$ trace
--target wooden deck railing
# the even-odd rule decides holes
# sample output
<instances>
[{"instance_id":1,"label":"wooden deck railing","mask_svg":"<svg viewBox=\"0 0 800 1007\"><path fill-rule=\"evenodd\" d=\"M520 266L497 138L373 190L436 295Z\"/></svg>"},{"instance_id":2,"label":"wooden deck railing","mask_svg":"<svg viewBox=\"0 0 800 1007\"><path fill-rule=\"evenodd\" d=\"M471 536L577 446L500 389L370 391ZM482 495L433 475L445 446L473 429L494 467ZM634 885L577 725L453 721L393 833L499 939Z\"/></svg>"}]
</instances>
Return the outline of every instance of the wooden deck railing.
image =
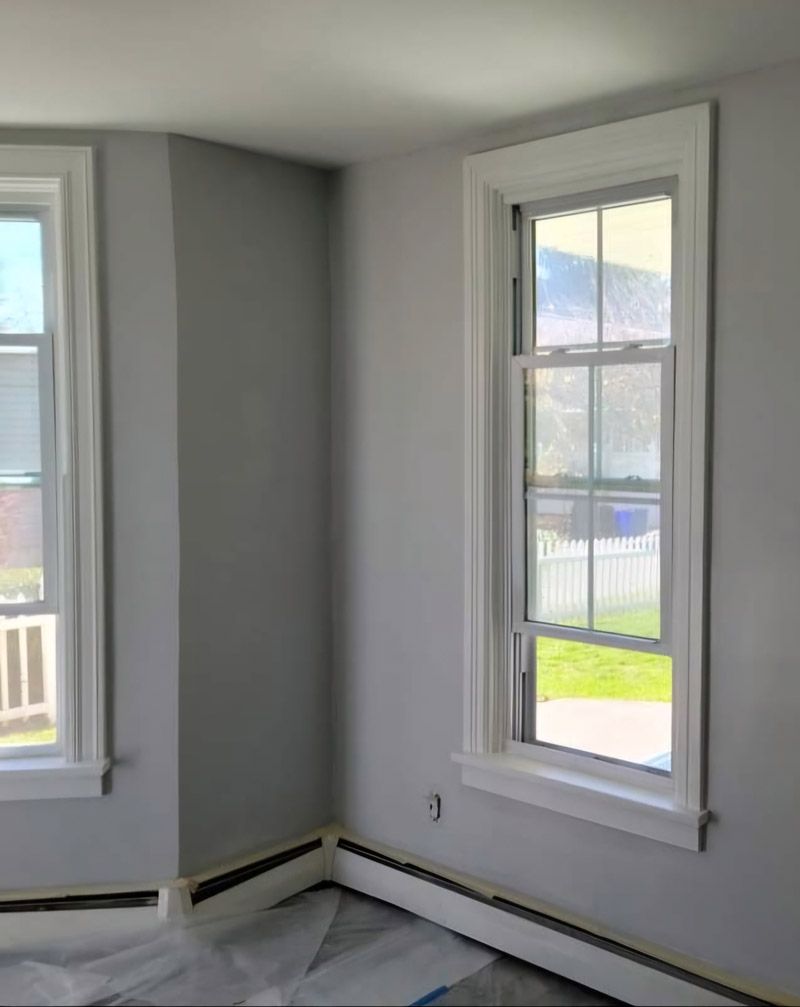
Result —
<instances>
[{"instance_id":1,"label":"wooden deck railing","mask_svg":"<svg viewBox=\"0 0 800 1007\"><path fill-rule=\"evenodd\" d=\"M56 708L55 651L55 617L37 615L0 618L0 727L7 731L19 725L21 730L32 717L45 715L51 722L55 720Z\"/></svg>"}]
</instances>

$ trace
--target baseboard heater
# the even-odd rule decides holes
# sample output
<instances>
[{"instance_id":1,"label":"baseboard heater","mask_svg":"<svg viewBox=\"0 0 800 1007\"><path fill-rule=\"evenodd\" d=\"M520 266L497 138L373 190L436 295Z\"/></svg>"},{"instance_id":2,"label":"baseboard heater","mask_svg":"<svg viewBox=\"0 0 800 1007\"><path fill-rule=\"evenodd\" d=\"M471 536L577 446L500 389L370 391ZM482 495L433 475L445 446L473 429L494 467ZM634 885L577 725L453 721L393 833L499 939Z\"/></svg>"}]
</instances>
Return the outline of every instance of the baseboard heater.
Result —
<instances>
[{"instance_id":1,"label":"baseboard heater","mask_svg":"<svg viewBox=\"0 0 800 1007\"><path fill-rule=\"evenodd\" d=\"M191 902L195 905L274 869L322 848L322 842L320 837L307 842L200 881L191 893Z\"/></svg>"},{"instance_id":2,"label":"baseboard heater","mask_svg":"<svg viewBox=\"0 0 800 1007\"><path fill-rule=\"evenodd\" d=\"M0 913L14 913L60 911L78 911L100 909L126 909L158 906L159 890L151 891L138 891L44 897L0 901Z\"/></svg>"},{"instance_id":3,"label":"baseboard heater","mask_svg":"<svg viewBox=\"0 0 800 1007\"><path fill-rule=\"evenodd\" d=\"M345 838L338 839L332 880L409 910L488 945L630 1003L703 1005L722 1004L761 1005L769 1003L630 947L622 943L529 908L506 897L492 896L409 862L380 853ZM471 912L461 899L467 899L478 911ZM432 887L427 893L420 885Z\"/></svg>"},{"instance_id":4,"label":"baseboard heater","mask_svg":"<svg viewBox=\"0 0 800 1007\"><path fill-rule=\"evenodd\" d=\"M159 890L155 890L85 894L81 895L45 896L0 901L0 913L125 909L151 907L157 907L159 899ZM305 843L204 879L197 884L191 892L191 903L195 905L321 848L322 844L320 837Z\"/></svg>"},{"instance_id":5,"label":"baseboard heater","mask_svg":"<svg viewBox=\"0 0 800 1007\"><path fill-rule=\"evenodd\" d=\"M100 929L120 927L136 930L153 925L158 921L187 919L195 913L226 912L240 904L257 904L259 908L267 908L324 880L325 860L321 836L316 835L283 849L194 878L182 878L164 886L155 886L126 891L38 894L28 897L0 899L0 951L32 949L51 945L66 933L90 935Z\"/></svg>"},{"instance_id":6,"label":"baseboard heater","mask_svg":"<svg viewBox=\"0 0 800 1007\"><path fill-rule=\"evenodd\" d=\"M96 916L86 910L135 910L109 913L108 925L148 919L179 917L211 908L201 904L220 895L219 908L255 897L262 908L329 881L393 904L498 950L626 1002L651 1007L715 1007L719 1005L768 1005L774 1001L761 999L573 923L569 923L501 895L492 895L401 858L380 852L331 832L214 874L183 880L182 887L9 899L0 901L0 936L56 939L63 930L64 911L71 911L70 926L91 929Z\"/></svg>"}]
</instances>

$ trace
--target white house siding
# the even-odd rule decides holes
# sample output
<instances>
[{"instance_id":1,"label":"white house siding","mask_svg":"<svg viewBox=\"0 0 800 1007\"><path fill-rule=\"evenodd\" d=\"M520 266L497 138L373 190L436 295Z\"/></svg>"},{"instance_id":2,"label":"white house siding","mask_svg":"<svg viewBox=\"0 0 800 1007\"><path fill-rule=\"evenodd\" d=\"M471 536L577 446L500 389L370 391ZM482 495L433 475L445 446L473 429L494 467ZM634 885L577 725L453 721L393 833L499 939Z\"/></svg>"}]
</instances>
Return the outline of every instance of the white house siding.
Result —
<instances>
[{"instance_id":1,"label":"white house siding","mask_svg":"<svg viewBox=\"0 0 800 1007\"><path fill-rule=\"evenodd\" d=\"M24 474L39 476L41 464L40 454L37 355L32 352L0 352L0 479L7 483L8 477Z\"/></svg>"}]
</instances>

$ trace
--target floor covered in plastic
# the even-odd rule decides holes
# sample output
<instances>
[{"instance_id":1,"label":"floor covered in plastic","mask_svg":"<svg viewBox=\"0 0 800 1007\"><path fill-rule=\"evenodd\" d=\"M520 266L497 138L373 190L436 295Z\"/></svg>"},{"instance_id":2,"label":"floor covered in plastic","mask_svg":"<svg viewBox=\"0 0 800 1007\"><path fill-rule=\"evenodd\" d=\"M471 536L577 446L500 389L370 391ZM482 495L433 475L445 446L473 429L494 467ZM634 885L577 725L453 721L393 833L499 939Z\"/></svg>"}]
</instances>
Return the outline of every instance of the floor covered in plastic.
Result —
<instances>
[{"instance_id":1,"label":"floor covered in plastic","mask_svg":"<svg viewBox=\"0 0 800 1007\"><path fill-rule=\"evenodd\" d=\"M461 937L445 929L383 902L331 885L300 894L268 910L240 907L199 911L187 923L150 925L134 932L65 938L55 946L0 955L0 1005L99 1005L139 1007L154 1005L416 1005L605 1005L616 1001Z\"/></svg>"}]
</instances>

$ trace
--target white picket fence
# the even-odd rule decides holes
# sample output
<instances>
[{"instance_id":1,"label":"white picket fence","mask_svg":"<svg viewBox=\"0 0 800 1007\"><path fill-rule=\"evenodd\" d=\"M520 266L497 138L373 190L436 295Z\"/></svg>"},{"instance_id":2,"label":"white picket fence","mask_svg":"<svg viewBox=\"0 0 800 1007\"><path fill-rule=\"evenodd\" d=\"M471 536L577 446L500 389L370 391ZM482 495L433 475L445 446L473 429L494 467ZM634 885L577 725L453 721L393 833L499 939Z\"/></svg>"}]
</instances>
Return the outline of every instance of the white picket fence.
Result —
<instances>
[{"instance_id":1,"label":"white picket fence","mask_svg":"<svg viewBox=\"0 0 800 1007\"><path fill-rule=\"evenodd\" d=\"M51 722L55 720L56 707L55 660L55 619L51 616L21 616L0 619L0 724L6 729L22 728L31 717L45 715Z\"/></svg>"},{"instance_id":2,"label":"white picket fence","mask_svg":"<svg viewBox=\"0 0 800 1007\"><path fill-rule=\"evenodd\" d=\"M652 531L642 535L595 540L594 546L594 589L595 611L605 613L635 608L645 608L658 605L660 582L660 554L659 531ZM535 569L529 568L528 598L533 598L535 591L537 617L543 621L560 621L584 617L587 613L589 540L553 539L540 534L537 538L537 560Z\"/></svg>"}]
</instances>

